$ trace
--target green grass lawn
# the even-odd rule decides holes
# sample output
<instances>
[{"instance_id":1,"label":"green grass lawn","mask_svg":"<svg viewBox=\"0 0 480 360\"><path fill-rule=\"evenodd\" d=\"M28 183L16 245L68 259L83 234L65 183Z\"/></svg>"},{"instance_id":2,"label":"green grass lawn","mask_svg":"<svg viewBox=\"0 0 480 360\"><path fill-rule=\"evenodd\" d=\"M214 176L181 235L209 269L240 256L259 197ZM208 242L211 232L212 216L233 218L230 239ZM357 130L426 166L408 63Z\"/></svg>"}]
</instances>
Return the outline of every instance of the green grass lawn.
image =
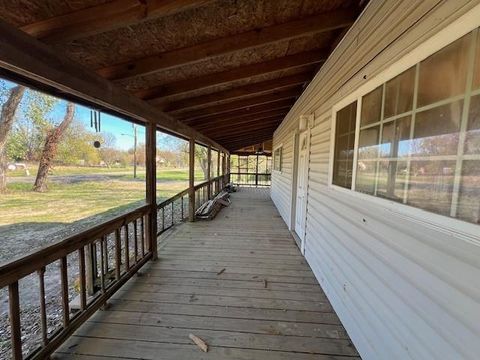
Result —
<instances>
[{"instance_id":1,"label":"green grass lawn","mask_svg":"<svg viewBox=\"0 0 480 360\"><path fill-rule=\"evenodd\" d=\"M133 179L133 168L112 169L102 168L74 167L59 167L52 172L47 191L43 193L38 193L31 190L35 177L33 173L26 179L24 172L20 175L16 172L16 177L11 177L12 172L8 172L9 180L6 193L0 196L0 225L34 222L52 222L69 223L95 215L114 210L116 212L141 203L145 198L145 170L140 168L137 173L137 179ZM159 168L157 172L157 196L159 200L169 198L188 187L188 169L173 169ZM55 176L71 176L70 181L64 181L64 179L55 179ZM201 169L195 174L201 177ZM90 176L100 175L98 180ZM89 175L84 179L80 175Z\"/></svg>"}]
</instances>

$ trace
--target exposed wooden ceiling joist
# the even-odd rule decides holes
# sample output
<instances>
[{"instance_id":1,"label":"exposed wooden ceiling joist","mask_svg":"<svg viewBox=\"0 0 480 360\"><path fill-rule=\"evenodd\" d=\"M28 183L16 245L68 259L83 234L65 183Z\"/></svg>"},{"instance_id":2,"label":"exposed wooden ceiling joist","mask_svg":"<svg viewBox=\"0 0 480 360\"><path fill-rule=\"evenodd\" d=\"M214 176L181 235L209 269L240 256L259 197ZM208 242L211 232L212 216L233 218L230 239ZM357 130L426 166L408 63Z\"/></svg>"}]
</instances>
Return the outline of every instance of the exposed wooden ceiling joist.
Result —
<instances>
[{"instance_id":1,"label":"exposed wooden ceiling joist","mask_svg":"<svg viewBox=\"0 0 480 360\"><path fill-rule=\"evenodd\" d=\"M123 79L146 74L209 59L216 56L275 42L284 41L309 34L329 31L350 26L356 18L356 9L341 9L316 15L285 23L253 30L236 35L222 38L187 47L165 52L126 62L105 67L97 70L98 74L105 78L112 80Z\"/></svg>"},{"instance_id":2,"label":"exposed wooden ceiling joist","mask_svg":"<svg viewBox=\"0 0 480 360\"><path fill-rule=\"evenodd\" d=\"M205 116L228 112L234 110L238 110L247 108L258 105L265 104L284 99L292 99L298 97L301 91L301 87L294 88L278 91L274 93L255 97L237 100L227 103L208 107L197 110L195 110L172 112L178 119L186 119L195 117L198 118Z\"/></svg>"},{"instance_id":3,"label":"exposed wooden ceiling joist","mask_svg":"<svg viewBox=\"0 0 480 360\"><path fill-rule=\"evenodd\" d=\"M217 140L230 151L232 151L248 146L266 141L271 140L273 135L273 130L269 130L264 132L258 132L253 135L244 136L238 140Z\"/></svg>"},{"instance_id":4,"label":"exposed wooden ceiling joist","mask_svg":"<svg viewBox=\"0 0 480 360\"><path fill-rule=\"evenodd\" d=\"M238 124L245 124L253 121L257 121L261 120L275 116L278 117L280 116L285 117L287 113L287 109L278 109L280 110L275 110L261 113L257 115L253 115L246 117L238 119L234 119L226 118L221 120L217 120L213 122L204 123L199 125L195 124L193 127L199 131L203 131L211 128L216 129L224 127L227 127Z\"/></svg>"},{"instance_id":5,"label":"exposed wooden ceiling joist","mask_svg":"<svg viewBox=\"0 0 480 360\"><path fill-rule=\"evenodd\" d=\"M270 131L270 133L273 137L273 133L276 128L278 124L279 123L275 124L271 123L259 126L254 129L250 129L238 130L234 132L227 133L222 135L218 135L215 137L217 141L221 142L227 140L235 140L240 139L245 136L254 135L255 135L261 132L261 133Z\"/></svg>"},{"instance_id":6,"label":"exposed wooden ceiling joist","mask_svg":"<svg viewBox=\"0 0 480 360\"><path fill-rule=\"evenodd\" d=\"M256 119L239 123L235 123L228 125L220 126L216 126L209 129L203 131L204 134L210 137L214 138L219 135L227 133L231 133L237 130L247 129L249 130L254 129L258 126L262 126L268 124L274 123L278 123L285 117L277 115L275 116L266 117L262 119Z\"/></svg>"},{"instance_id":7,"label":"exposed wooden ceiling joist","mask_svg":"<svg viewBox=\"0 0 480 360\"><path fill-rule=\"evenodd\" d=\"M257 144L263 142L268 141L272 139L273 133L270 131L265 131L267 132L258 133L255 135L250 136L246 136L241 139L234 141L229 141L227 140L222 142L222 143L225 147L229 149L229 151L236 150L242 148L246 146L250 146L253 144Z\"/></svg>"},{"instance_id":8,"label":"exposed wooden ceiling joist","mask_svg":"<svg viewBox=\"0 0 480 360\"><path fill-rule=\"evenodd\" d=\"M249 107L249 108L221 113L210 116L198 117L190 118L182 120L183 122L188 124L194 126L201 124L206 124L213 121L226 119L235 120L241 119L270 111L273 111L281 109L290 109L294 103L294 99L284 99L277 101L266 104L258 105Z\"/></svg>"},{"instance_id":9,"label":"exposed wooden ceiling joist","mask_svg":"<svg viewBox=\"0 0 480 360\"><path fill-rule=\"evenodd\" d=\"M56 43L65 42L84 37L139 23L143 21L170 15L207 4L214 0L115 0L110 2L72 12L23 26L21 29L30 35L49 43L56 42Z\"/></svg>"},{"instance_id":10,"label":"exposed wooden ceiling joist","mask_svg":"<svg viewBox=\"0 0 480 360\"><path fill-rule=\"evenodd\" d=\"M313 50L299 53L263 62L243 66L236 68L191 79L183 80L161 85L156 87L149 88L136 91L134 94L140 98L148 100L160 97L164 98L172 95L176 95L227 83L256 76L299 67L305 67L324 62L328 56L329 50Z\"/></svg>"},{"instance_id":11,"label":"exposed wooden ceiling joist","mask_svg":"<svg viewBox=\"0 0 480 360\"><path fill-rule=\"evenodd\" d=\"M162 110L167 112L202 107L209 104L218 103L227 100L231 101L231 100L248 96L275 91L284 88L288 88L303 84L312 79L314 74L309 72L306 72L297 74L265 81L256 83L249 84L223 91L213 93L196 97L183 99L178 101L167 104Z\"/></svg>"}]
</instances>

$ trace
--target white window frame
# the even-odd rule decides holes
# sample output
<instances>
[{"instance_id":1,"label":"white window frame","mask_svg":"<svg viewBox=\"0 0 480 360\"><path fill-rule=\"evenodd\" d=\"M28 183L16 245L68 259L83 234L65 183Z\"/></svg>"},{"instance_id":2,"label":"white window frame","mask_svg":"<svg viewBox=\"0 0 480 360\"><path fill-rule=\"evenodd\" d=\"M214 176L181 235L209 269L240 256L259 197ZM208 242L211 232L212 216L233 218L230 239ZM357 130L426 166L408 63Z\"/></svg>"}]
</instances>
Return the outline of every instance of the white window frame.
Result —
<instances>
[{"instance_id":1,"label":"white window frame","mask_svg":"<svg viewBox=\"0 0 480 360\"><path fill-rule=\"evenodd\" d=\"M283 143L282 143L278 145L273 149L272 164L272 174L273 172L281 174L283 173ZM275 157L276 159L275 152L279 149L281 149L280 164L280 170L276 170L275 167Z\"/></svg>"},{"instance_id":2,"label":"white window frame","mask_svg":"<svg viewBox=\"0 0 480 360\"><path fill-rule=\"evenodd\" d=\"M480 26L480 4L440 31L406 55L337 103L332 108L328 182L329 189L341 192L357 198L385 208L390 211L399 215L435 228L444 231L462 235L480 244L479 231L479 225L443 215L438 214L415 207L372 195L355 191L356 174L358 153L358 144L360 132L360 118L362 102L362 97L392 79L419 63L431 55L442 49ZM352 187L349 189L333 184L333 176L335 148L336 116L339 111L357 100L357 113L355 131L354 151L352 175Z\"/></svg>"}]
</instances>

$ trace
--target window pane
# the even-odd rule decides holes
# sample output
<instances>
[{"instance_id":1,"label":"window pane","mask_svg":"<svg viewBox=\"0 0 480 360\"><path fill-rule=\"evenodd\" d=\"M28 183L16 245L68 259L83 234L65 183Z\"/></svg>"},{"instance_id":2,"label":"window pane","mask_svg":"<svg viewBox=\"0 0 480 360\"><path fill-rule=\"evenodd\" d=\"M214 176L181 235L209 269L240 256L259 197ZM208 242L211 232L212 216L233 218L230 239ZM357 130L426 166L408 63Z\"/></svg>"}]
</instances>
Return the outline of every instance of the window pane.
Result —
<instances>
[{"instance_id":1,"label":"window pane","mask_svg":"<svg viewBox=\"0 0 480 360\"><path fill-rule=\"evenodd\" d=\"M480 154L480 94L471 98L469 113L469 117L467 129L465 148L465 154Z\"/></svg>"},{"instance_id":2,"label":"window pane","mask_svg":"<svg viewBox=\"0 0 480 360\"><path fill-rule=\"evenodd\" d=\"M374 123L380 121L381 114L382 92L382 86L380 86L362 98L361 121L361 126L363 126Z\"/></svg>"},{"instance_id":3,"label":"window pane","mask_svg":"<svg viewBox=\"0 0 480 360\"><path fill-rule=\"evenodd\" d=\"M403 157L408 155L410 148L410 143L409 139L410 137L411 115L406 117L400 118L383 125L382 138L382 143L380 149L380 156L385 157Z\"/></svg>"},{"instance_id":4,"label":"window pane","mask_svg":"<svg viewBox=\"0 0 480 360\"><path fill-rule=\"evenodd\" d=\"M453 103L431 109L423 112L417 113L416 118L414 132L414 139L412 142L412 154L415 156L441 155L453 155L457 154L457 150L459 134L458 135L460 124L462 111L463 101L458 101Z\"/></svg>"},{"instance_id":5,"label":"window pane","mask_svg":"<svg viewBox=\"0 0 480 360\"><path fill-rule=\"evenodd\" d=\"M477 35L476 54L475 68L474 71L473 88L476 89L480 88L480 36Z\"/></svg>"},{"instance_id":6,"label":"window pane","mask_svg":"<svg viewBox=\"0 0 480 360\"><path fill-rule=\"evenodd\" d=\"M378 157L379 139L379 134L380 126L373 126L375 127L368 128L360 131L359 139L358 152L358 159L372 159Z\"/></svg>"},{"instance_id":7,"label":"window pane","mask_svg":"<svg viewBox=\"0 0 480 360\"><path fill-rule=\"evenodd\" d=\"M355 190L361 192L370 194L374 194L375 184L376 164L378 163L375 161L359 161L357 169Z\"/></svg>"},{"instance_id":8,"label":"window pane","mask_svg":"<svg viewBox=\"0 0 480 360\"><path fill-rule=\"evenodd\" d=\"M413 206L448 216L450 212L455 166L456 161L412 161L411 163L409 187L408 192L408 198L407 203Z\"/></svg>"},{"instance_id":9,"label":"window pane","mask_svg":"<svg viewBox=\"0 0 480 360\"><path fill-rule=\"evenodd\" d=\"M334 167L333 174L333 184L351 189L352 180L353 156L355 133L355 124L357 103L355 102L340 110L337 114L335 137Z\"/></svg>"},{"instance_id":10,"label":"window pane","mask_svg":"<svg viewBox=\"0 0 480 360\"><path fill-rule=\"evenodd\" d=\"M384 118L386 118L412 110L413 98L414 85L415 71L415 67L413 67L386 83L385 96Z\"/></svg>"},{"instance_id":11,"label":"window pane","mask_svg":"<svg viewBox=\"0 0 480 360\"><path fill-rule=\"evenodd\" d=\"M465 89L467 71L468 55L468 50L471 38L471 33L465 36L439 51L420 63L420 67L418 91L418 107L420 107L454 96L464 93Z\"/></svg>"},{"instance_id":12,"label":"window pane","mask_svg":"<svg viewBox=\"0 0 480 360\"><path fill-rule=\"evenodd\" d=\"M403 200L407 170L407 161L381 161L379 164L379 171L377 189L377 196L400 202Z\"/></svg>"},{"instance_id":13,"label":"window pane","mask_svg":"<svg viewBox=\"0 0 480 360\"><path fill-rule=\"evenodd\" d=\"M480 224L480 160L475 161L464 161L463 164L462 178L459 197L459 201L457 209L457 217L464 220L475 223Z\"/></svg>"}]
</instances>

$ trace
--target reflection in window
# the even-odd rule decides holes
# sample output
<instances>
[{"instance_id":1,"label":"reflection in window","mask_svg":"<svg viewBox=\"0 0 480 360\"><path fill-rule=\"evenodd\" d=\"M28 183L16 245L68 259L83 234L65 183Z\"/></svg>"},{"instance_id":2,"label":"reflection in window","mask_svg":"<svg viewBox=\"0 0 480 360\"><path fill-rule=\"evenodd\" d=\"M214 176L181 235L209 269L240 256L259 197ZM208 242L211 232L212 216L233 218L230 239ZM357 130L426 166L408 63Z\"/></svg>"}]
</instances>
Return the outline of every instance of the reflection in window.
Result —
<instances>
[{"instance_id":1,"label":"reflection in window","mask_svg":"<svg viewBox=\"0 0 480 360\"><path fill-rule=\"evenodd\" d=\"M474 37L471 32L362 97L362 111L357 120L359 124L358 146L352 151L353 123L346 108L337 114L337 134L335 138L334 184L351 188L351 181L348 177L352 152L357 151L357 158L354 190L417 207L422 209L480 224L480 36ZM475 61L468 55L475 51Z\"/></svg>"},{"instance_id":2,"label":"reflection in window","mask_svg":"<svg viewBox=\"0 0 480 360\"><path fill-rule=\"evenodd\" d=\"M454 96L464 94L467 75L468 57L468 52L472 38L471 34L468 34L439 51L420 63L418 93L418 108Z\"/></svg>"},{"instance_id":3,"label":"reflection in window","mask_svg":"<svg viewBox=\"0 0 480 360\"><path fill-rule=\"evenodd\" d=\"M468 123L465 144L465 154L480 154L480 94L471 98L470 105Z\"/></svg>"},{"instance_id":4,"label":"reflection in window","mask_svg":"<svg viewBox=\"0 0 480 360\"><path fill-rule=\"evenodd\" d=\"M359 160L357 168L356 179L356 183L355 187L356 191L362 192L370 194L374 194L375 188L375 182L377 162L375 161L361 161Z\"/></svg>"},{"instance_id":5,"label":"reflection in window","mask_svg":"<svg viewBox=\"0 0 480 360\"><path fill-rule=\"evenodd\" d=\"M282 147L278 147L274 152L274 170L278 171L282 171Z\"/></svg>"},{"instance_id":6,"label":"reflection in window","mask_svg":"<svg viewBox=\"0 0 480 360\"><path fill-rule=\"evenodd\" d=\"M474 76L473 85L473 89L480 89L480 36L477 35L476 53L475 58Z\"/></svg>"},{"instance_id":7,"label":"reflection in window","mask_svg":"<svg viewBox=\"0 0 480 360\"><path fill-rule=\"evenodd\" d=\"M408 199L407 203L413 206L441 214L446 215L450 214L455 167L456 161L411 161L410 176L408 187Z\"/></svg>"},{"instance_id":8,"label":"reflection in window","mask_svg":"<svg viewBox=\"0 0 480 360\"><path fill-rule=\"evenodd\" d=\"M457 217L464 220L475 223L480 224L480 200L478 195L480 187L480 160L469 160L463 162L462 176L457 211Z\"/></svg>"},{"instance_id":9,"label":"reflection in window","mask_svg":"<svg viewBox=\"0 0 480 360\"><path fill-rule=\"evenodd\" d=\"M344 187L350 188L352 183L353 155L355 136L355 125L357 102L354 102L337 112L336 119L335 144L333 180L333 184Z\"/></svg>"},{"instance_id":10,"label":"reflection in window","mask_svg":"<svg viewBox=\"0 0 480 360\"><path fill-rule=\"evenodd\" d=\"M380 148L380 155L383 157L387 157L394 158L407 156L410 151L410 135L411 115L403 118L398 118L383 125L382 140Z\"/></svg>"},{"instance_id":11,"label":"reflection in window","mask_svg":"<svg viewBox=\"0 0 480 360\"><path fill-rule=\"evenodd\" d=\"M403 201L405 189L407 169L407 161L399 161L393 160L391 161L380 161L379 164L378 176L377 191L377 196L400 202Z\"/></svg>"},{"instance_id":12,"label":"reflection in window","mask_svg":"<svg viewBox=\"0 0 480 360\"><path fill-rule=\"evenodd\" d=\"M462 112L463 101L460 101L437 107L416 114L416 118L413 141L412 142L412 155L416 156L439 155L452 155L457 153L458 145L460 124Z\"/></svg>"},{"instance_id":13,"label":"reflection in window","mask_svg":"<svg viewBox=\"0 0 480 360\"><path fill-rule=\"evenodd\" d=\"M404 113L412 110L414 88L415 70L414 66L386 83L385 88L385 96L384 117L388 118L392 116Z\"/></svg>"},{"instance_id":14,"label":"reflection in window","mask_svg":"<svg viewBox=\"0 0 480 360\"><path fill-rule=\"evenodd\" d=\"M374 126L360 131L358 150L358 159L374 159L378 157L379 139L379 132L380 126Z\"/></svg>"},{"instance_id":15,"label":"reflection in window","mask_svg":"<svg viewBox=\"0 0 480 360\"><path fill-rule=\"evenodd\" d=\"M375 123L379 121L381 116L382 94L382 86L380 86L362 98L361 121L361 127L366 125Z\"/></svg>"}]
</instances>

